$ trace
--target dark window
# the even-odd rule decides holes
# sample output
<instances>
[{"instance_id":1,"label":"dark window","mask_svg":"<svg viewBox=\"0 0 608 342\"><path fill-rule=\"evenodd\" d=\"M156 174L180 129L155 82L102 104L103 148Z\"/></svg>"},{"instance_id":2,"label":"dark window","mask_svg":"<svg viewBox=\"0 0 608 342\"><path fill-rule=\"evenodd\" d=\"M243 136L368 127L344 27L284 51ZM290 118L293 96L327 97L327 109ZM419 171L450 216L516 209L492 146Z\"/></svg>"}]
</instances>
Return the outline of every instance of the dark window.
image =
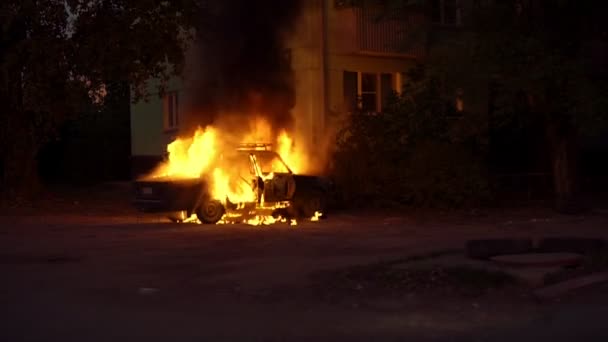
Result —
<instances>
[{"instance_id":1,"label":"dark window","mask_svg":"<svg viewBox=\"0 0 608 342\"><path fill-rule=\"evenodd\" d=\"M167 116L167 126L171 127L175 127L175 103L173 100L173 96L169 96L169 112Z\"/></svg>"},{"instance_id":2,"label":"dark window","mask_svg":"<svg viewBox=\"0 0 608 342\"><path fill-rule=\"evenodd\" d=\"M394 87L393 74L384 73L382 74L381 75L381 85L380 92L382 99L381 105L384 107L388 104L388 101L394 91Z\"/></svg>"},{"instance_id":3,"label":"dark window","mask_svg":"<svg viewBox=\"0 0 608 342\"><path fill-rule=\"evenodd\" d=\"M165 125L165 129L173 129L178 127L179 123L179 109L178 92L171 92L166 94L163 98L163 108L164 106L163 112Z\"/></svg>"},{"instance_id":4,"label":"dark window","mask_svg":"<svg viewBox=\"0 0 608 342\"><path fill-rule=\"evenodd\" d=\"M460 25L462 20L462 8L460 0L431 0L431 18L432 22L439 24L446 25Z\"/></svg>"},{"instance_id":5,"label":"dark window","mask_svg":"<svg viewBox=\"0 0 608 342\"><path fill-rule=\"evenodd\" d=\"M358 90L357 85L357 72L345 71L343 73L343 89L344 103L347 111L353 111L357 106L357 94Z\"/></svg>"},{"instance_id":6,"label":"dark window","mask_svg":"<svg viewBox=\"0 0 608 342\"><path fill-rule=\"evenodd\" d=\"M456 0L443 0L444 2L444 15L443 24L454 25L459 24L459 14L459 10L457 2L459 2Z\"/></svg>"},{"instance_id":7,"label":"dark window","mask_svg":"<svg viewBox=\"0 0 608 342\"><path fill-rule=\"evenodd\" d=\"M441 0L432 0L431 3L431 16L432 22L436 23L440 23L441 21L441 11L442 13L441 6Z\"/></svg>"},{"instance_id":8,"label":"dark window","mask_svg":"<svg viewBox=\"0 0 608 342\"><path fill-rule=\"evenodd\" d=\"M382 110L382 107L386 105L391 96L395 91L395 75L390 73L355 72L343 71L343 84L344 100L347 110L353 110L357 108L365 112L378 112Z\"/></svg>"},{"instance_id":9,"label":"dark window","mask_svg":"<svg viewBox=\"0 0 608 342\"><path fill-rule=\"evenodd\" d=\"M377 74L373 73L361 73L361 109L366 112L375 112L378 110L377 105L378 85L377 82Z\"/></svg>"},{"instance_id":10,"label":"dark window","mask_svg":"<svg viewBox=\"0 0 608 342\"><path fill-rule=\"evenodd\" d=\"M355 6L357 2L356 0L334 0L334 7L339 9L342 8L349 8Z\"/></svg>"},{"instance_id":11,"label":"dark window","mask_svg":"<svg viewBox=\"0 0 608 342\"><path fill-rule=\"evenodd\" d=\"M361 87L362 93L368 92L372 92L375 93L377 88L376 87L376 74L370 73L362 73L361 78L363 79L361 80L362 84Z\"/></svg>"},{"instance_id":12,"label":"dark window","mask_svg":"<svg viewBox=\"0 0 608 342\"><path fill-rule=\"evenodd\" d=\"M179 117L178 113L179 103L179 93L175 92L177 93L174 93L174 113L173 117L174 125L175 127L179 126Z\"/></svg>"},{"instance_id":13,"label":"dark window","mask_svg":"<svg viewBox=\"0 0 608 342\"><path fill-rule=\"evenodd\" d=\"M362 93L361 98L361 107L362 111L367 112L375 112L377 111L377 107L376 100L377 97L375 93Z\"/></svg>"}]
</instances>

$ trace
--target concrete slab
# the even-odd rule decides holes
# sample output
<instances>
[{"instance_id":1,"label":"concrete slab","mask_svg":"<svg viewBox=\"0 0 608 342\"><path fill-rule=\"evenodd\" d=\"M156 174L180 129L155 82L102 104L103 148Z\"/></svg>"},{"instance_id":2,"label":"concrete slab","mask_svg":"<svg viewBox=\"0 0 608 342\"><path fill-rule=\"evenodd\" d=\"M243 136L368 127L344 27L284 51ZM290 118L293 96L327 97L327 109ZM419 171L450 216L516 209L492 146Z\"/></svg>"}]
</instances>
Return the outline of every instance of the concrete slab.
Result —
<instances>
[{"instance_id":1,"label":"concrete slab","mask_svg":"<svg viewBox=\"0 0 608 342\"><path fill-rule=\"evenodd\" d=\"M499 239L479 239L467 241L465 246L468 256L472 258L482 259L486 259L497 255L514 254L527 253L532 252L534 247L533 240L528 238L501 238Z\"/></svg>"},{"instance_id":2,"label":"concrete slab","mask_svg":"<svg viewBox=\"0 0 608 342\"><path fill-rule=\"evenodd\" d=\"M570 291L582 288L588 286L601 283L608 281L608 272L603 272L599 273L595 273L587 276L579 277L562 282L549 286L539 289L534 293L536 297L543 299L548 299L560 296Z\"/></svg>"},{"instance_id":3,"label":"concrete slab","mask_svg":"<svg viewBox=\"0 0 608 342\"><path fill-rule=\"evenodd\" d=\"M414 269L436 267L467 267L494 271L501 270L498 266L488 261L475 259L470 258L463 254L457 253L452 254L448 254L436 257L432 257L424 259L409 261L393 265L392 268L397 269Z\"/></svg>"},{"instance_id":4,"label":"concrete slab","mask_svg":"<svg viewBox=\"0 0 608 342\"><path fill-rule=\"evenodd\" d=\"M527 267L523 268L503 268L502 270L507 273L511 275L523 283L533 288L537 288L543 286L544 284L545 277L549 274L560 271L561 267Z\"/></svg>"},{"instance_id":5,"label":"concrete slab","mask_svg":"<svg viewBox=\"0 0 608 342\"><path fill-rule=\"evenodd\" d=\"M584 254L591 254L608 250L608 241L602 238L565 237L548 237L540 240L538 244L538 252L564 252Z\"/></svg>"},{"instance_id":6,"label":"concrete slab","mask_svg":"<svg viewBox=\"0 0 608 342\"><path fill-rule=\"evenodd\" d=\"M560 267L575 266L580 264L583 259L582 255L574 253L528 253L524 254L502 255L491 257L490 260L500 265L516 267Z\"/></svg>"},{"instance_id":7,"label":"concrete slab","mask_svg":"<svg viewBox=\"0 0 608 342\"><path fill-rule=\"evenodd\" d=\"M491 261L482 260L469 258L463 254L449 254L437 257L413 261L396 264L392 266L394 269L401 270L440 267L444 268L449 267L466 267L481 270L495 272L504 272L511 275L523 283L534 288L542 286L546 275L552 273L559 271L562 267L561 266L533 267L507 267Z\"/></svg>"}]
</instances>

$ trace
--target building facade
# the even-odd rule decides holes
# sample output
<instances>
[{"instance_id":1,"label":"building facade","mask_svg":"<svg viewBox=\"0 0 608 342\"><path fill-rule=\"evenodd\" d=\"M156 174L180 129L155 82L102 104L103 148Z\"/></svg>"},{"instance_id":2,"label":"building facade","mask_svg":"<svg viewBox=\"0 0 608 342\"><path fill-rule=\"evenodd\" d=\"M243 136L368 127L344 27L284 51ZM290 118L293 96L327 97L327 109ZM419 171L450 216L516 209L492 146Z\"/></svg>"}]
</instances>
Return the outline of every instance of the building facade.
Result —
<instances>
[{"instance_id":1,"label":"building facade","mask_svg":"<svg viewBox=\"0 0 608 342\"><path fill-rule=\"evenodd\" d=\"M460 25L462 18L460 0L437 0L414 7L390 9L376 6L354 6L350 0L310 0L304 2L304 7L293 32L286 45L295 79L295 105L292 112L294 118L296 141L312 146L326 136L330 127L348 112L357 109L379 113L391 92L401 93L406 71L425 58L430 23L448 26ZM178 135L185 115L183 96L185 81L176 79L169 84L167 91L163 96L151 96L149 100L131 104L131 149L134 175L142 174L159 162L164 154L166 145Z\"/></svg>"}]
</instances>

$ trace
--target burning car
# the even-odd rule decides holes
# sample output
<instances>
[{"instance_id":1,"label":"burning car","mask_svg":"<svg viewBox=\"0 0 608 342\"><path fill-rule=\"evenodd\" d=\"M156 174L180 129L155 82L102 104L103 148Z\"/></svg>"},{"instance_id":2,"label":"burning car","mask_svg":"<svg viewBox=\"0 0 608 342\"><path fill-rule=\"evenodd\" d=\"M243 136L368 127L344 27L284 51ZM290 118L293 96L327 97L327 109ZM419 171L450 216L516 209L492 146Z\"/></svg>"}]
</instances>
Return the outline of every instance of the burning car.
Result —
<instances>
[{"instance_id":1,"label":"burning car","mask_svg":"<svg viewBox=\"0 0 608 342\"><path fill-rule=\"evenodd\" d=\"M283 159L280 154L273 150L271 144L263 143L238 144L233 150L215 154L212 161L210 157L202 158L204 166L197 165L194 169L202 171L196 175L191 173L186 177L172 177L167 173L135 181L133 203L138 210L145 212L168 213L170 218L175 221L184 221L195 217L203 224L246 222L252 224L273 223L277 221L297 222L297 219L308 218L317 219L323 216L325 207L324 202L331 185L327 179L317 176L295 174ZM188 154L192 157L190 150L198 151L192 141L188 148ZM198 150L202 153L216 150L212 148Z\"/></svg>"}]
</instances>

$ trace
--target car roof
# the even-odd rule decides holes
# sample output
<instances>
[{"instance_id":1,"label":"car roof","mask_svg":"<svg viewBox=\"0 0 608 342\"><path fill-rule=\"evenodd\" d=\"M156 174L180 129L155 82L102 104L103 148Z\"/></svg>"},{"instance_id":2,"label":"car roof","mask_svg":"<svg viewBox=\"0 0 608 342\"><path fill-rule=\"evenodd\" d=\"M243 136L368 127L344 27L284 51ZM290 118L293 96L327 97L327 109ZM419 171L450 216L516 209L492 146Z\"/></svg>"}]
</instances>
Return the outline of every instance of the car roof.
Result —
<instances>
[{"instance_id":1,"label":"car roof","mask_svg":"<svg viewBox=\"0 0 608 342\"><path fill-rule=\"evenodd\" d=\"M254 151L272 151L272 144L266 143L242 143L237 146L237 151L245 151L249 152Z\"/></svg>"}]
</instances>

